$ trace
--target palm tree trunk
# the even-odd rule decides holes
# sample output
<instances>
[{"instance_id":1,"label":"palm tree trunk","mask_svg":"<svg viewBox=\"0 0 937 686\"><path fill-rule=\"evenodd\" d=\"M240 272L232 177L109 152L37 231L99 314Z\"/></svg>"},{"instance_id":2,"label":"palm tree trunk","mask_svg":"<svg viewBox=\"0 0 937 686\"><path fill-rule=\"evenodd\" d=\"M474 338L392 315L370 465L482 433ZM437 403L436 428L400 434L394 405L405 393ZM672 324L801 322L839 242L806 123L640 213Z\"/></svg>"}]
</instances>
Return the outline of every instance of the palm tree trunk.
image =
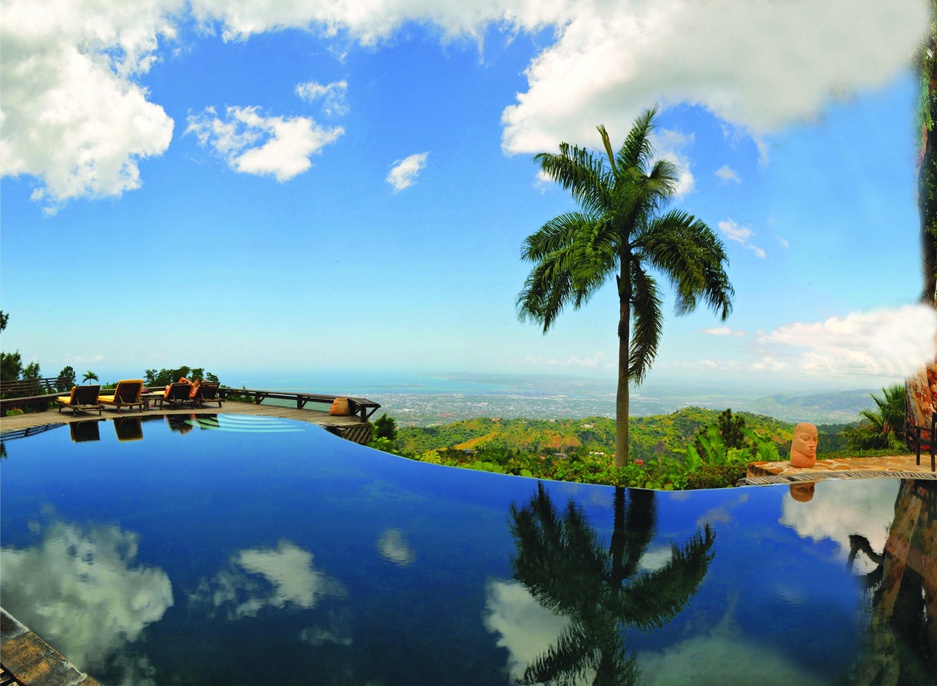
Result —
<instances>
[{"instance_id":1,"label":"palm tree trunk","mask_svg":"<svg viewBox=\"0 0 937 686\"><path fill-rule=\"evenodd\" d=\"M629 462L629 417L630 405L629 382L630 342L630 308L631 290L630 267L627 259L622 259L619 281L620 316L618 329L619 345L618 377L616 403L616 440L615 463L616 467L626 466Z\"/></svg>"}]
</instances>

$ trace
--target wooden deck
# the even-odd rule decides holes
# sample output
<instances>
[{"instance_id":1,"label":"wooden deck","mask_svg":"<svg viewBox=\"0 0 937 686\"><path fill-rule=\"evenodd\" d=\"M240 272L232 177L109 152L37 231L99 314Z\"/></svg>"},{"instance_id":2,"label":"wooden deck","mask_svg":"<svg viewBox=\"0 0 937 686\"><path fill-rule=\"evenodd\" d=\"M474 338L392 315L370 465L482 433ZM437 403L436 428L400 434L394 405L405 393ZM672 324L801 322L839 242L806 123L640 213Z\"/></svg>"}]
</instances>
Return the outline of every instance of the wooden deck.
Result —
<instances>
[{"instance_id":1,"label":"wooden deck","mask_svg":"<svg viewBox=\"0 0 937 686\"><path fill-rule=\"evenodd\" d=\"M199 408L153 408L142 410L121 410L105 409L101 416L105 418L168 415L246 414L291 419L318 425L335 434L363 445L370 440L371 425L368 419L379 408L379 404L363 398L351 398L359 414L346 416L333 416L326 410L306 409L309 403L331 403L332 396L303 393L291 393L237 389L224 389L229 393L238 393L261 401L271 399L292 403L292 407L251 402L225 400L221 408L215 404ZM75 414L68 410L60 412L53 409L42 412L35 412L0 418L0 429L5 437L18 434L24 436L51 424L62 424L100 418L97 412L82 412Z\"/></svg>"}]
</instances>

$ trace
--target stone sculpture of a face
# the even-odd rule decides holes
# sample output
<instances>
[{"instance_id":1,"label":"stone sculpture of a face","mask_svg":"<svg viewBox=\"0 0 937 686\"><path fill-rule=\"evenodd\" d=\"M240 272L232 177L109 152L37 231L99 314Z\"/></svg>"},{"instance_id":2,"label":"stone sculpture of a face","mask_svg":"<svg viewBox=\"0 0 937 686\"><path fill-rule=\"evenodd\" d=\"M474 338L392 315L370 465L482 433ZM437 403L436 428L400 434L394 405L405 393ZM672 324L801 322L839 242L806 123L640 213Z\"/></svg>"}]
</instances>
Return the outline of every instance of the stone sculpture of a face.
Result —
<instances>
[{"instance_id":1,"label":"stone sculpture of a face","mask_svg":"<svg viewBox=\"0 0 937 686\"><path fill-rule=\"evenodd\" d=\"M818 433L816 428L813 424L807 423L801 423L796 425L794 430L791 449L791 465L795 467L810 467L814 465L816 461L816 453L818 441Z\"/></svg>"}]
</instances>

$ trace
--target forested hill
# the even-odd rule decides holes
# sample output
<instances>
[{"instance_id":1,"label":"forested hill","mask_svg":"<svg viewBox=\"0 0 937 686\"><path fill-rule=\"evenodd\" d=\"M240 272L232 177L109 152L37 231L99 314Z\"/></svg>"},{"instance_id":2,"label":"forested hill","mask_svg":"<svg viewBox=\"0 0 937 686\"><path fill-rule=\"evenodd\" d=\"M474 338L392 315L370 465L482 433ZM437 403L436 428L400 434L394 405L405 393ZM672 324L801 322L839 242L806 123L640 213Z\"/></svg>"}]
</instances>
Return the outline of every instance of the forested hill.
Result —
<instances>
[{"instance_id":1,"label":"forested hill","mask_svg":"<svg viewBox=\"0 0 937 686\"><path fill-rule=\"evenodd\" d=\"M399 429L396 446L407 454L422 454L426 451L443 448L467 449L498 448L528 453L571 453L579 451L613 453L615 441L615 421L604 416L582 419L553 419L549 420L477 418L434 427L408 427ZM679 457L701 428L716 421L719 411L690 407L665 415L632 418L630 428L631 458ZM741 412L734 415L744 418L746 427L765 437L775 440L781 450L790 445L793 425L767 416ZM818 426L821 434L820 451L840 448L838 435L843 426Z\"/></svg>"}]
</instances>

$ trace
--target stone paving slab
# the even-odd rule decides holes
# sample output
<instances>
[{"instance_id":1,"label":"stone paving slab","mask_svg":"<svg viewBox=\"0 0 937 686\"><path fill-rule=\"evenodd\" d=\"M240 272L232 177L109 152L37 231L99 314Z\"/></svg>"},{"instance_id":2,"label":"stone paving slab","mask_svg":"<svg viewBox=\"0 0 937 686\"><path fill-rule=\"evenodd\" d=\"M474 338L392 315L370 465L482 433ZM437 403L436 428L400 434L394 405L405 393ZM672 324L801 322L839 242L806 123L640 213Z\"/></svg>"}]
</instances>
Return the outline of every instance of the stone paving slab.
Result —
<instances>
[{"instance_id":1,"label":"stone paving slab","mask_svg":"<svg viewBox=\"0 0 937 686\"><path fill-rule=\"evenodd\" d=\"M929 455L922 455L921 464L917 464L916 455L894 455L893 456L819 459L813 467L801 468L791 466L790 461L749 463L744 483L749 485L773 483L782 483L802 481L814 481L832 478L869 478L880 477L903 478L937 478L937 473L931 470Z\"/></svg>"}]
</instances>

